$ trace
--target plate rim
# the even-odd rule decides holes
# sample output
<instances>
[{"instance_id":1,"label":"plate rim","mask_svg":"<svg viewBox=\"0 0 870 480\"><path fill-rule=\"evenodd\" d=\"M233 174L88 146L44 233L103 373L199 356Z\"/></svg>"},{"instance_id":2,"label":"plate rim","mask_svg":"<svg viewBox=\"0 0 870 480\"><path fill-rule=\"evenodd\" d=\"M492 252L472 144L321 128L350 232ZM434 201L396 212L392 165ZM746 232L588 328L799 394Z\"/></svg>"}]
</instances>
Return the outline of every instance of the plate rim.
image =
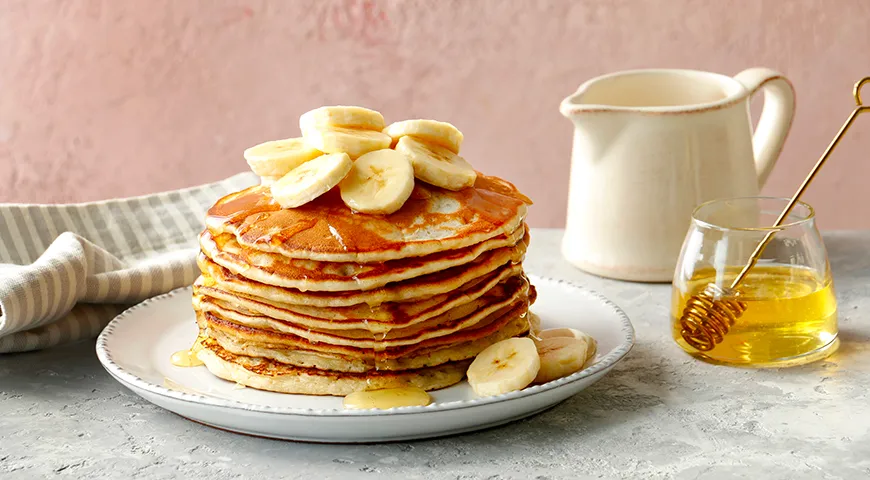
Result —
<instances>
[{"instance_id":1,"label":"plate rim","mask_svg":"<svg viewBox=\"0 0 870 480\"><path fill-rule=\"evenodd\" d=\"M624 336L622 341L616 348L590 367L550 382L499 395L420 406L398 407L384 410L376 409L347 410L341 409L321 409L263 405L174 390L148 381L128 371L114 361L108 345L118 325L137 311L191 290L192 285L177 288L163 294L149 298L126 309L110 321L97 338L95 349L100 362L110 375L121 383L128 383L153 394L173 400L194 405L242 410L255 413L315 417L347 417L420 414L458 410L512 401L552 390L604 372L612 367L628 354L635 344L636 336L634 327L626 313L610 299L595 291L566 280L527 273L529 277L575 290L579 293L590 296L602 302L616 313Z\"/></svg>"}]
</instances>

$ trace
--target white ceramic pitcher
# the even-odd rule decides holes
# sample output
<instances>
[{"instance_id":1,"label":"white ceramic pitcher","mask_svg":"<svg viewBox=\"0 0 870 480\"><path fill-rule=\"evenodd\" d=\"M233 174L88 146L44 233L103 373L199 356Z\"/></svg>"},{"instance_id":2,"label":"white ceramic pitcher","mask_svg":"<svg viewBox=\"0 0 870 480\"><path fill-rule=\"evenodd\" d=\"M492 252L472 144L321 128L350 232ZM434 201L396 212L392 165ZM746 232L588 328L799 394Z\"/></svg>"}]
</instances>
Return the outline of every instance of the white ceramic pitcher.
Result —
<instances>
[{"instance_id":1,"label":"white ceramic pitcher","mask_svg":"<svg viewBox=\"0 0 870 480\"><path fill-rule=\"evenodd\" d=\"M794 89L782 74L766 68L750 68L732 77L709 72L668 69L634 70L610 74L587 81L561 103L560 112L575 124L566 230L562 246L563 257L581 269L605 277L637 281L670 281L695 206L716 198L758 195L776 161L791 126L794 110ZM761 88L765 93L762 113L753 135L748 99Z\"/></svg>"}]
</instances>

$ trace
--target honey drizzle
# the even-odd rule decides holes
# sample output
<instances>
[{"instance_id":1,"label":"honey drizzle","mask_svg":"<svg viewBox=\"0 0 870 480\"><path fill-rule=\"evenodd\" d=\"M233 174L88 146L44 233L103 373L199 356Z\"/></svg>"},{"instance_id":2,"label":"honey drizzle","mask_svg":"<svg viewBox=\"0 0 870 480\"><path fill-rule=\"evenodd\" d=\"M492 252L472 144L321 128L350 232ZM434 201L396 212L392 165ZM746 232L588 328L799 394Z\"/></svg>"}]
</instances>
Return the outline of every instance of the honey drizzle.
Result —
<instances>
[{"instance_id":1,"label":"honey drizzle","mask_svg":"<svg viewBox=\"0 0 870 480\"><path fill-rule=\"evenodd\" d=\"M194 367L203 365L203 363L196 355L196 353L191 350L181 350L172 354L170 361L174 366L181 367Z\"/></svg>"},{"instance_id":2,"label":"honey drizzle","mask_svg":"<svg viewBox=\"0 0 870 480\"><path fill-rule=\"evenodd\" d=\"M203 348L200 342L199 336L190 349L177 351L172 354L170 358L171 364L178 367L194 367L204 365L204 363L197 357L197 353Z\"/></svg>"},{"instance_id":3,"label":"honey drizzle","mask_svg":"<svg viewBox=\"0 0 870 480\"><path fill-rule=\"evenodd\" d=\"M396 388L392 388L358 391L350 394L344 397L343 404L346 409L387 409L412 406L426 406L430 404L432 400L430 395L423 389L416 387L400 387Z\"/></svg>"}]
</instances>

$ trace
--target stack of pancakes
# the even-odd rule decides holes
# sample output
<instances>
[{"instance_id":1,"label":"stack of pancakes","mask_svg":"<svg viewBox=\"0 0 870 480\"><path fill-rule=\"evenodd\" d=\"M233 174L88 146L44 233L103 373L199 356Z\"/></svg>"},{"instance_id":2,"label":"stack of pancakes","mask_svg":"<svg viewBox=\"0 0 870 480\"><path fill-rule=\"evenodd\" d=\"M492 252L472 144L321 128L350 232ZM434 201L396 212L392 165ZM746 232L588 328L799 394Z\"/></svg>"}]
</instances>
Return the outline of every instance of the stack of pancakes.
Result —
<instances>
[{"instance_id":1,"label":"stack of pancakes","mask_svg":"<svg viewBox=\"0 0 870 480\"><path fill-rule=\"evenodd\" d=\"M388 216L352 213L333 190L298 208L281 209L265 186L255 186L220 199L208 212L198 260L202 274L194 284L193 302L200 330L197 355L216 376L253 388L288 393L344 395L361 390L413 385L431 391L461 382L472 359L485 348L503 339L527 334L535 326L528 311L536 293L523 272L522 263L529 239L524 219L530 201L506 181L479 174L473 187L454 192L419 182L401 210Z\"/></svg>"}]
</instances>

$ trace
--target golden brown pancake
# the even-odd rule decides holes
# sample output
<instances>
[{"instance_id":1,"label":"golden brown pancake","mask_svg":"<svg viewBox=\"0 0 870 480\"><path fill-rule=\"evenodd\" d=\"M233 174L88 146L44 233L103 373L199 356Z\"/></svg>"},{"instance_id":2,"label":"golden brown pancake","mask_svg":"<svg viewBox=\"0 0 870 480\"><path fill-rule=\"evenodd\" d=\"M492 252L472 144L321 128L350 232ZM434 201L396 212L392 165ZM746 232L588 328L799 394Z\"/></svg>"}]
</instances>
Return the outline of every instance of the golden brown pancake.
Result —
<instances>
[{"instance_id":1,"label":"golden brown pancake","mask_svg":"<svg viewBox=\"0 0 870 480\"><path fill-rule=\"evenodd\" d=\"M454 192L418 182L410 198L399 211L387 216L358 214L346 207L335 189L300 207L283 210L271 197L268 187L256 186L222 197L207 213L206 226L213 234L232 233L242 245L258 250L277 253L285 257L337 262L379 262L463 248L514 231L521 225L531 201L507 181L479 173L474 187Z\"/></svg>"},{"instance_id":2,"label":"golden brown pancake","mask_svg":"<svg viewBox=\"0 0 870 480\"><path fill-rule=\"evenodd\" d=\"M260 314L283 320L294 321L301 316L311 322L322 320L324 325L330 325L334 328L356 328L364 320L369 326L376 327L382 325L385 329L395 325L412 324L441 314L455 307L475 300L506 279L521 274L521 265L510 265L472 280L452 291L420 300L400 302L386 302L378 305L360 304L341 307L319 307L286 303L266 298L222 288L209 277L200 276L194 284L194 295L204 295L226 301Z\"/></svg>"},{"instance_id":3,"label":"golden brown pancake","mask_svg":"<svg viewBox=\"0 0 870 480\"><path fill-rule=\"evenodd\" d=\"M523 249L528 245L528 235L524 224L514 231L461 249L438 252L424 256L407 258L375 263L339 262L328 262L302 259L286 258L274 253L262 252L240 245L230 233L214 236L207 230L200 235L200 245L203 253L217 263L242 276L271 285L308 291L329 291L370 290L387 284L410 279L472 262L486 252L496 249L510 249L523 240Z\"/></svg>"},{"instance_id":4,"label":"golden brown pancake","mask_svg":"<svg viewBox=\"0 0 870 480\"><path fill-rule=\"evenodd\" d=\"M434 367L396 371L372 371L360 373L337 372L312 368L299 367L280 363L269 359L236 355L225 350L212 339L206 337L202 343L204 348L197 353L198 357L214 375L224 379L257 389L277 392L316 395L346 395L361 390L412 386L428 390L434 390L450 386L462 380L470 361L451 362Z\"/></svg>"},{"instance_id":5,"label":"golden brown pancake","mask_svg":"<svg viewBox=\"0 0 870 480\"><path fill-rule=\"evenodd\" d=\"M460 306L439 316L411 325L398 326L389 330L373 331L365 327L356 329L320 329L310 324L284 321L251 312L240 311L226 302L201 296L194 298L194 304L198 311L215 314L221 318L252 328L291 334L313 342L352 346L362 348L390 347L415 344L427 339L450 334L471 327L486 318L491 314L517 302L527 300L528 283L518 277L514 277L511 282L485 298L480 299L472 303Z\"/></svg>"},{"instance_id":6,"label":"golden brown pancake","mask_svg":"<svg viewBox=\"0 0 870 480\"><path fill-rule=\"evenodd\" d=\"M531 316L522 317L518 316L493 333L478 339L452 345L419 350L413 354L393 359L380 358L364 355L346 355L288 348L281 345L263 343L237 337L219 330L213 330L209 333L223 348L232 353L246 356L268 358L284 364L335 371L364 372L376 369L385 370L407 370L435 366L450 362L471 359L486 348L499 341L509 338L524 335L531 330L537 330L539 326L535 324L535 317Z\"/></svg>"},{"instance_id":7,"label":"golden brown pancake","mask_svg":"<svg viewBox=\"0 0 870 480\"><path fill-rule=\"evenodd\" d=\"M522 275L510 277L481 292L474 291L474 296L464 296L451 303L443 303L434 308L424 309L422 314L413 316L396 314L387 320L367 319L325 319L278 308L256 300L252 300L212 287L195 287L194 303L197 308L203 308L201 304L205 302L254 316L268 317L277 321L289 323L316 330L342 330L341 335L355 336L353 330L364 330L370 338L373 334L394 331L427 322L440 322L449 321L476 311L509 296L519 293L528 294L528 280ZM414 310L415 302L392 303L394 312ZM429 303L428 299L421 301L425 304ZM195 285L199 285L201 281L197 281ZM464 314L458 312L469 312Z\"/></svg>"},{"instance_id":8,"label":"golden brown pancake","mask_svg":"<svg viewBox=\"0 0 870 480\"><path fill-rule=\"evenodd\" d=\"M525 254L525 246L521 243L512 249L504 248L486 252L468 264L370 290L353 290L334 292L303 291L296 289L279 287L256 281L235 273L217 264L203 254L199 255L197 259L206 281L210 279L223 288L237 292L269 299L278 302L293 304L325 307L357 305L361 304L378 305L387 302L398 302L416 300L450 292L477 278L504 267L521 263Z\"/></svg>"},{"instance_id":9,"label":"golden brown pancake","mask_svg":"<svg viewBox=\"0 0 870 480\"><path fill-rule=\"evenodd\" d=\"M469 328L445 335L432 338L421 338L420 342L383 348L362 348L344 344L335 344L312 341L300 336L269 330L251 327L226 319L213 312L203 312L202 317L208 329L217 330L244 340L283 346L287 348L355 356L370 356L385 359L394 359L403 357L417 351L475 340L492 334L515 318L527 315L528 301L521 301L492 313Z\"/></svg>"}]
</instances>

